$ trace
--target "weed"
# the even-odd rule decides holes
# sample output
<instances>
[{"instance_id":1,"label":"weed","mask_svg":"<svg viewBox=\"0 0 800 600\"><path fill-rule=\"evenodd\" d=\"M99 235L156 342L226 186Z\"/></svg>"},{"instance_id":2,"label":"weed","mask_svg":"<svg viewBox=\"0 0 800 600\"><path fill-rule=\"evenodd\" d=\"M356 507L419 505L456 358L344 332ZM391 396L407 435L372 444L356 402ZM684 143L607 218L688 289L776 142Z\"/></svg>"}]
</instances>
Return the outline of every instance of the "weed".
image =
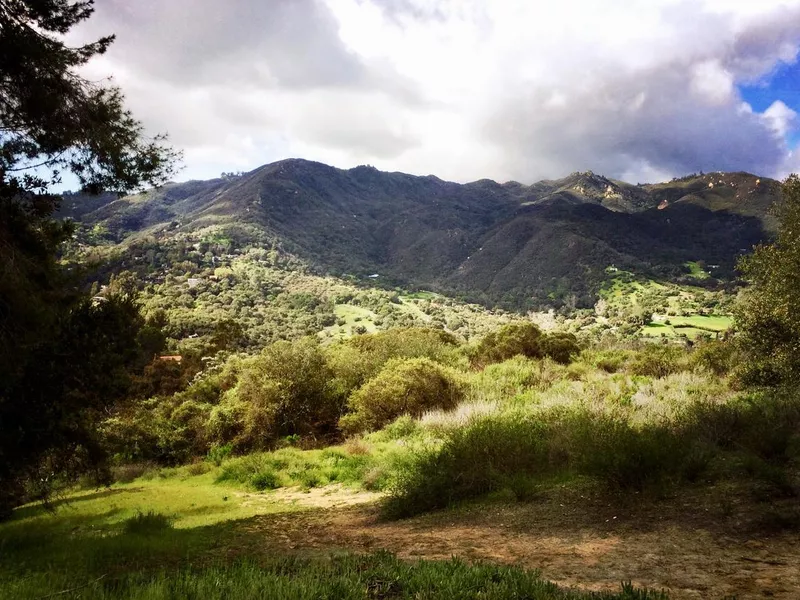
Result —
<instances>
[{"instance_id":1,"label":"weed","mask_svg":"<svg viewBox=\"0 0 800 600\"><path fill-rule=\"evenodd\" d=\"M173 519L166 515L151 510L145 513L139 512L123 522L123 529L126 534L139 535L156 535L173 528Z\"/></svg>"},{"instance_id":2,"label":"weed","mask_svg":"<svg viewBox=\"0 0 800 600\"><path fill-rule=\"evenodd\" d=\"M229 443L224 445L216 444L212 445L207 453L206 460L207 460L217 466L221 465L223 461L227 459L232 453L233 449L233 445Z\"/></svg>"},{"instance_id":3,"label":"weed","mask_svg":"<svg viewBox=\"0 0 800 600\"><path fill-rule=\"evenodd\" d=\"M261 491L274 489L281 487L278 475L272 471L262 471L253 475L250 481L251 485L257 490Z\"/></svg>"}]
</instances>

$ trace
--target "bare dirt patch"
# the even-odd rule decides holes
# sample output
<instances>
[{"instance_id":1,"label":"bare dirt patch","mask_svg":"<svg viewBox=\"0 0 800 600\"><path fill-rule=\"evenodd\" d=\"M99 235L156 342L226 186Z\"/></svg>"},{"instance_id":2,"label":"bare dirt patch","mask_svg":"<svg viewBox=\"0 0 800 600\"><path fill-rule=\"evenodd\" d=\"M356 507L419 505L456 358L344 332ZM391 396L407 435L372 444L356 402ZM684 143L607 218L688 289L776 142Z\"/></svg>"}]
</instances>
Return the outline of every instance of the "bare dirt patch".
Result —
<instances>
[{"instance_id":1,"label":"bare dirt patch","mask_svg":"<svg viewBox=\"0 0 800 600\"><path fill-rule=\"evenodd\" d=\"M408 559L448 559L456 555L467 560L501 562L539 569L544 577L564 586L592 590L618 590L620 582L631 580L635 585L670 591L672 598L768 598L795 599L800 597L800 537L794 533L766 534L753 531L746 507L714 509L718 500L701 495L689 500L643 501L634 503L561 491L527 504L482 503L402 521L383 522L373 498L362 498L349 505L322 504L301 512L256 517L244 525L248 538L261 540L262 545L303 552L388 550ZM286 492L287 498L302 492ZM341 491L330 494L334 499Z\"/></svg>"},{"instance_id":2,"label":"bare dirt patch","mask_svg":"<svg viewBox=\"0 0 800 600\"><path fill-rule=\"evenodd\" d=\"M263 503L273 504L277 502L303 507L316 508L338 508L376 502L382 495L378 493L354 490L339 484L333 484L326 487L305 489L299 487L283 488L264 493L242 493L236 495L243 498L243 506L256 505Z\"/></svg>"}]
</instances>

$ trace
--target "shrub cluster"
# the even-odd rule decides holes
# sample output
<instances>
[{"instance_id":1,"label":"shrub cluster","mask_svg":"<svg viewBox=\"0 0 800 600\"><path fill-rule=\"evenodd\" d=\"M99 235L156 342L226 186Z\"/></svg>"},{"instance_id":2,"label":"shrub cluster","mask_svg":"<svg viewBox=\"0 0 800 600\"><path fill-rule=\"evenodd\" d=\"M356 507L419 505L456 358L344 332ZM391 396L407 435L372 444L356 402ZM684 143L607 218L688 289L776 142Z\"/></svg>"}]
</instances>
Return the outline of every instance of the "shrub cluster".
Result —
<instances>
[{"instance_id":1,"label":"shrub cluster","mask_svg":"<svg viewBox=\"0 0 800 600\"><path fill-rule=\"evenodd\" d=\"M454 502L509 488L519 497L528 494L537 481L556 474L570 473L595 479L616 491L629 492L663 488L670 483L693 482L712 475L711 465L725 464L730 469L743 469L748 476L760 478L776 493L794 495L799 491L790 474L800 458L800 399L797 395L764 394L750 396L727 404L696 403L674 420L636 426L621 416L597 415L585 410L556 410L536 415L500 415L477 420L465 427L450 431L441 446L420 454L412 461L405 463L390 487L391 495L385 509L390 516L404 517L447 506Z\"/></svg>"},{"instance_id":2,"label":"shrub cluster","mask_svg":"<svg viewBox=\"0 0 800 600\"><path fill-rule=\"evenodd\" d=\"M298 439L304 444L319 445L341 436L340 419L351 411L354 417L341 421L348 432L378 428L404 413L417 415L431 408L453 408L463 396L463 390L452 367L464 362L458 340L442 330L411 328L392 330L361 336L329 346L321 346L316 338L305 338L294 342L280 341L268 346L254 357L232 356L221 364L202 373L184 390L169 396L158 396L121 407L102 427L106 442L120 462L153 461L164 464L176 464L225 449L234 453L276 448L287 437Z\"/></svg>"},{"instance_id":3,"label":"shrub cluster","mask_svg":"<svg viewBox=\"0 0 800 600\"><path fill-rule=\"evenodd\" d=\"M406 414L417 418L430 409L442 409L447 410L455 408L464 397L464 389L458 379L456 374L427 358L391 359L380 373L351 395L348 402L349 412L339 420L342 431L349 434L380 429L398 417Z\"/></svg>"},{"instance_id":4,"label":"shrub cluster","mask_svg":"<svg viewBox=\"0 0 800 600\"><path fill-rule=\"evenodd\" d=\"M473 348L471 358L473 365L481 366L504 361L518 355L536 359L548 357L562 364L568 364L580 351L575 335L564 333L544 334L539 327L531 322L507 324L497 331L489 333Z\"/></svg>"}]
</instances>

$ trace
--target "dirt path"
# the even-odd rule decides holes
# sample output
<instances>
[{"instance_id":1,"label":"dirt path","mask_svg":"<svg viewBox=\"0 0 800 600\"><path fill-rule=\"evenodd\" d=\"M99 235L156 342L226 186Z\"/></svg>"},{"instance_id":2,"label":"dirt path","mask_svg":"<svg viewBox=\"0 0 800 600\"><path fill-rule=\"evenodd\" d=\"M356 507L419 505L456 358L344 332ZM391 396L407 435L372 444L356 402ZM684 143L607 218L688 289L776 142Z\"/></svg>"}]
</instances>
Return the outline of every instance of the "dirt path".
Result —
<instances>
[{"instance_id":1,"label":"dirt path","mask_svg":"<svg viewBox=\"0 0 800 600\"><path fill-rule=\"evenodd\" d=\"M674 598L800 598L800 537L795 534L753 535L746 511L727 508L724 517L714 513L706 500L660 502L632 507L616 506L606 501L563 493L528 504L491 503L395 522L381 522L375 503L359 505L351 496L345 503L337 491L335 506L327 508L318 497L322 492L310 496L308 504L318 507L304 512L259 517L245 525L250 538L254 533L266 546L298 551L344 550L355 551L389 550L404 558L447 559L451 557L516 564L541 570L544 577L562 585L589 590L616 590L621 581L631 580L636 585L669 591Z\"/></svg>"}]
</instances>

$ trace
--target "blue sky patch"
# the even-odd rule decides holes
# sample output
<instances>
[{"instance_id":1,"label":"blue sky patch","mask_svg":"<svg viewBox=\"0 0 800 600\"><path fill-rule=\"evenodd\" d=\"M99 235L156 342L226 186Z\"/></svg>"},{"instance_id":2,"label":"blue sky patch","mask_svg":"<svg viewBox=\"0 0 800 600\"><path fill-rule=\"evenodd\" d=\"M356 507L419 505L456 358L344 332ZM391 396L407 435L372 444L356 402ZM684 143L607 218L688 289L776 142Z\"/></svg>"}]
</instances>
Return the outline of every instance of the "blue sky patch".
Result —
<instances>
[{"instance_id":1,"label":"blue sky patch","mask_svg":"<svg viewBox=\"0 0 800 600\"><path fill-rule=\"evenodd\" d=\"M764 111L777 100L781 100L789 107L800 114L800 60L794 64L781 63L777 69L764 81L756 85L740 86L740 92L744 100L751 105L754 110L760 113ZM796 129L786 137L791 147L796 147L800 142L800 130Z\"/></svg>"}]
</instances>

